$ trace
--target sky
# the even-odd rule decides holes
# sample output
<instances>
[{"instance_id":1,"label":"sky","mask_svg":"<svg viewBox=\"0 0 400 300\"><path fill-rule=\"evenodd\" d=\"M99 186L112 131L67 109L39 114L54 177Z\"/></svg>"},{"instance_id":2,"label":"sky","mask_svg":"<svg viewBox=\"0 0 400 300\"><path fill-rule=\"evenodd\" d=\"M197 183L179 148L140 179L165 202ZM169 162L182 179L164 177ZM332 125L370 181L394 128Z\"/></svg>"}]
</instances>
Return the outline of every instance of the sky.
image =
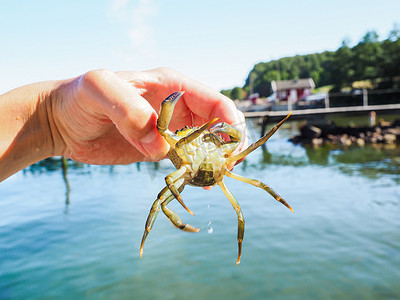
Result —
<instances>
[{"instance_id":1,"label":"sky","mask_svg":"<svg viewBox=\"0 0 400 300\"><path fill-rule=\"evenodd\" d=\"M317 1L311 0L294 1L284 0L275 1L263 0L206 0L200 1L178 0L98 0L94 1L74 0L63 1L47 0L0 0L0 94L19 86L39 81L70 78L94 69L107 68L114 71L125 70L145 70L160 67L171 67L218 90L242 86L254 64L297 54L306 54L337 49L345 38L353 45L357 44L367 31L375 30L381 39L385 39L395 24L400 24L400 0L394 0L354 0Z\"/></svg>"}]
</instances>

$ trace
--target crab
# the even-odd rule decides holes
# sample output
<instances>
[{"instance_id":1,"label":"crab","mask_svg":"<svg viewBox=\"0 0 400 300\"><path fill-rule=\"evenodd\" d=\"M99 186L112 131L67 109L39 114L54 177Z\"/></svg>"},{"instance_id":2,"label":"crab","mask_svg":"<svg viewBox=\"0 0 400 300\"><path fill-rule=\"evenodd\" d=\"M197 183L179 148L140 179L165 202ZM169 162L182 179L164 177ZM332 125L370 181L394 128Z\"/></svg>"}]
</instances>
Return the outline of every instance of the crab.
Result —
<instances>
[{"instance_id":1,"label":"crab","mask_svg":"<svg viewBox=\"0 0 400 300\"><path fill-rule=\"evenodd\" d=\"M223 192L230 202L236 212L238 220L238 231L237 235L238 247L238 254L236 265L240 263L245 222L239 203L225 185L223 179L225 175L234 179L251 184L264 190L293 212L289 204L270 187L258 180L245 177L232 173L227 166L241 160L268 140L289 117L290 113L264 136L241 152L237 154L232 154L239 145L242 138L242 133L234 127L224 122L215 124L209 128L218 118L209 121L200 127L186 127L173 133L168 128L175 105L184 92L180 91L170 95L162 102L160 114L156 124L159 132L170 146L168 156L177 170L165 177L166 186L159 193L150 210L145 226L140 248L140 257L142 257L144 243L161 209L174 226L181 230L189 232L198 232L200 229L188 224L183 223L181 219L168 205L175 198L189 213L193 214L183 201L181 193L186 185L205 187L219 185ZM229 135L229 141L225 141L220 134Z\"/></svg>"}]
</instances>

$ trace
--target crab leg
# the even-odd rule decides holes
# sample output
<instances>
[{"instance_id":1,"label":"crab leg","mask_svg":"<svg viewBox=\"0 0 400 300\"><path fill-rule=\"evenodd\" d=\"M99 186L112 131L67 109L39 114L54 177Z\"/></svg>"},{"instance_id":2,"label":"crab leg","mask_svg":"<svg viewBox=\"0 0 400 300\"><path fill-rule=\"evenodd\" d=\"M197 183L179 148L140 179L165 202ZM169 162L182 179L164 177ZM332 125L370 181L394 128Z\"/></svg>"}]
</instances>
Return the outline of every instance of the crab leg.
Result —
<instances>
[{"instance_id":1,"label":"crab leg","mask_svg":"<svg viewBox=\"0 0 400 300\"><path fill-rule=\"evenodd\" d=\"M219 118L214 118L213 120L209 121L204 124L199 128L194 131L185 137L182 138L175 144L175 148L178 149L187 144L192 142L195 139L200 136L202 132L203 132L207 129L209 125L215 122Z\"/></svg>"},{"instance_id":2,"label":"crab leg","mask_svg":"<svg viewBox=\"0 0 400 300\"><path fill-rule=\"evenodd\" d=\"M169 96L163 101L161 105L161 109L158 120L157 121L157 128L159 132L166 140L171 146L175 145L176 141L173 137L174 135L170 130L169 132L168 126L172 117L173 111L176 104L179 99L184 93L183 91L179 91L174 93Z\"/></svg>"},{"instance_id":3,"label":"crab leg","mask_svg":"<svg viewBox=\"0 0 400 300\"><path fill-rule=\"evenodd\" d=\"M276 125L265 135L257 141L249 146L248 148L236 155L227 158L226 163L227 164L228 164L241 159L245 157L253 151L265 143L279 128L284 122L288 119L292 112L290 112L287 116Z\"/></svg>"},{"instance_id":4,"label":"crab leg","mask_svg":"<svg viewBox=\"0 0 400 300\"><path fill-rule=\"evenodd\" d=\"M184 175L187 170L185 166L182 166L181 168L166 176L165 179L167 186L171 192L181 205L192 215L194 215L192 211L186 206L176 186L181 186L183 182L183 178L182 180L181 178L182 182L178 182L178 179L183 175Z\"/></svg>"},{"instance_id":5,"label":"crab leg","mask_svg":"<svg viewBox=\"0 0 400 300\"><path fill-rule=\"evenodd\" d=\"M176 227L185 231L189 231L196 232L200 230L191 225L187 224L182 224L182 220L180 226L176 226L179 218L176 213L168 208L171 212L169 215L165 212L163 206L164 206L174 199L175 196L172 193L170 189L167 186L162 189L157 198L154 202L150 210L148 217L146 221L145 228L142 239L140 249L140 257L142 257L144 243L148 235L151 230L159 212L161 206L165 214ZM184 188L184 180L185 179L181 178L174 183L174 187L177 188L177 193L181 192Z\"/></svg>"},{"instance_id":6,"label":"crab leg","mask_svg":"<svg viewBox=\"0 0 400 300\"><path fill-rule=\"evenodd\" d=\"M161 203L161 207L163 212L175 227L184 231L191 232L198 232L200 229L193 226L189 224L184 224L178 215L178 214L168 207L167 206L168 203L174 199L172 197L165 200L165 201Z\"/></svg>"},{"instance_id":7,"label":"crab leg","mask_svg":"<svg viewBox=\"0 0 400 300\"><path fill-rule=\"evenodd\" d=\"M226 169L225 170L225 175L234 179L251 184L257 187L261 188L266 191L279 202L281 203L293 212L295 212L293 210L288 203L277 194L272 188L258 180L245 177L236 174L231 172Z\"/></svg>"},{"instance_id":8,"label":"crab leg","mask_svg":"<svg viewBox=\"0 0 400 300\"><path fill-rule=\"evenodd\" d=\"M160 205L164 202L167 201L169 202L174 199L174 196L166 185L166 187L165 187L161 190L153 204L150 210L148 217L146 221L145 228L142 239L141 243L140 252L140 257L142 257L143 251L143 246L148 234L151 230L158 215L160 209ZM182 191L183 189L182 183L178 188L178 190Z\"/></svg>"},{"instance_id":9,"label":"crab leg","mask_svg":"<svg viewBox=\"0 0 400 300\"><path fill-rule=\"evenodd\" d=\"M244 238L244 229L245 223L243 215L239 204L232 194L227 188L223 181L222 180L218 182L218 183L225 195L228 199L237 213L238 221L238 232L237 236L238 242L238 258L236 263L236 267L240 262L241 255L243 236Z\"/></svg>"},{"instance_id":10,"label":"crab leg","mask_svg":"<svg viewBox=\"0 0 400 300\"><path fill-rule=\"evenodd\" d=\"M169 187L164 187L158 195L157 199L154 202L150 210L148 217L146 221L145 228L142 239L140 249L140 257L142 257L144 243L146 239L148 234L152 228L160 209L160 203L162 200L166 200L171 197L172 198L174 197L173 196L170 192L168 188ZM166 199L164 198L167 197Z\"/></svg>"}]
</instances>

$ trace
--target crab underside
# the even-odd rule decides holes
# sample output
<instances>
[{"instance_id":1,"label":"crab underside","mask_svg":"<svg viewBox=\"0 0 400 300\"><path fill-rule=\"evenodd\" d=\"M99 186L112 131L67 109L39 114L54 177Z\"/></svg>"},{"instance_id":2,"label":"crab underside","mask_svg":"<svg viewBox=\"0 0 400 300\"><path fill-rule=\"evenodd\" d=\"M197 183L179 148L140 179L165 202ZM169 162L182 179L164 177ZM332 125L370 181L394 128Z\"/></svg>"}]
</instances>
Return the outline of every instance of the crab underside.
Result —
<instances>
[{"instance_id":1,"label":"crab underside","mask_svg":"<svg viewBox=\"0 0 400 300\"><path fill-rule=\"evenodd\" d=\"M243 182L249 183L266 191L273 197L292 211L293 210L272 188L258 180L244 177L233 173L227 169L227 165L242 159L266 142L288 118L290 114L271 129L267 134L244 150L237 154L232 154L240 143L242 136L241 131L226 123L219 123L208 127L218 119L210 120L200 127L186 127L173 133L168 128L175 105L184 92L174 92L162 102L160 115L157 122L157 129L171 147L168 156L177 170L165 177L166 185L158 195L151 208L146 223L140 249L140 257L142 257L144 243L148 234L152 228L160 208L174 226L184 231L196 232L200 230L189 224L184 224L178 215L166 205L175 198L189 213L193 214L183 201L180 194L187 184L200 187L211 186L218 184L232 205L237 214L238 222L238 256L236 266L240 261L245 221L239 204L223 182L224 175ZM229 135L229 141L225 141L219 134Z\"/></svg>"}]
</instances>

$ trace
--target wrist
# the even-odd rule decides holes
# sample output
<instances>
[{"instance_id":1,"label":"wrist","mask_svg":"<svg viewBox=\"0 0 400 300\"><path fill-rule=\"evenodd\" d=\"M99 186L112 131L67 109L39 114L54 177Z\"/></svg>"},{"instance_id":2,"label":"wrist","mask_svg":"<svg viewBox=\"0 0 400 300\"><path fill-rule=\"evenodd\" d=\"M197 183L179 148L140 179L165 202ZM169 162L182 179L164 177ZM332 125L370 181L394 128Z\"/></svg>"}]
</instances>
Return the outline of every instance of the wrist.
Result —
<instances>
[{"instance_id":1,"label":"wrist","mask_svg":"<svg viewBox=\"0 0 400 300\"><path fill-rule=\"evenodd\" d=\"M1 129L0 138L1 142L0 155L0 181L10 176L20 170L36 162L57 154L57 135L55 132L54 120L52 110L52 92L57 82L43 82L18 88L0 96L0 107L3 114L0 120Z\"/></svg>"}]
</instances>

